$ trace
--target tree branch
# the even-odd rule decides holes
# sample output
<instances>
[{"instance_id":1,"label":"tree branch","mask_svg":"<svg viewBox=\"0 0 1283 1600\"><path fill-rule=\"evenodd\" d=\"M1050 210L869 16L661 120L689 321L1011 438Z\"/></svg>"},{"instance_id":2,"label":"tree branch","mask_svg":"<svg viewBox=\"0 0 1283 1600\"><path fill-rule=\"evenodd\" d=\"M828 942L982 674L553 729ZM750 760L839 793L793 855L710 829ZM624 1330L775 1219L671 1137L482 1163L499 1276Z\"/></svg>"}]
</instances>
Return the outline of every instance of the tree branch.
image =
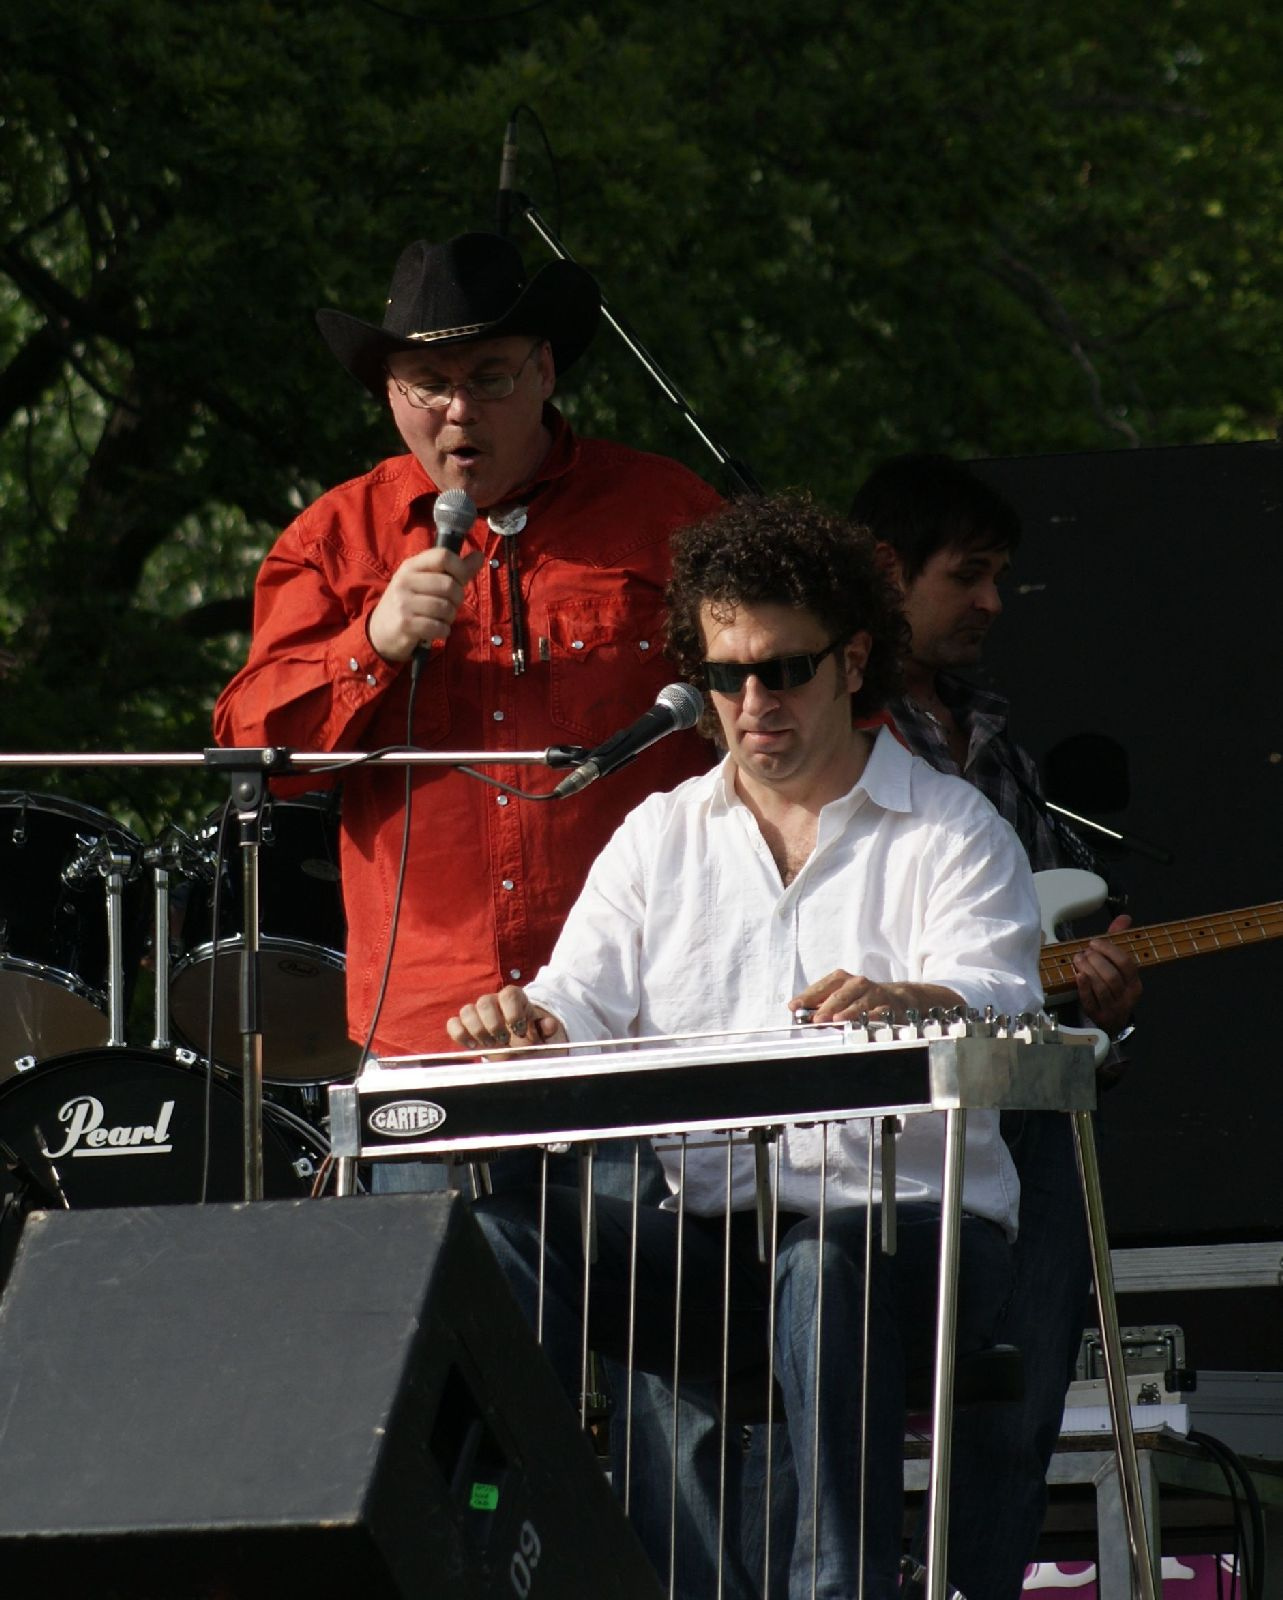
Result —
<instances>
[{"instance_id":1,"label":"tree branch","mask_svg":"<svg viewBox=\"0 0 1283 1600\"><path fill-rule=\"evenodd\" d=\"M67 356L66 329L57 323L47 322L29 337L0 374L0 432L6 427L19 409L31 407L43 397L56 380Z\"/></svg>"},{"instance_id":2,"label":"tree branch","mask_svg":"<svg viewBox=\"0 0 1283 1600\"><path fill-rule=\"evenodd\" d=\"M102 293L96 292L86 299L76 295L49 272L10 242L0 248L0 267L9 275L20 290L41 309L50 320L64 322L89 334L97 334L129 347L138 339L140 331L135 322L123 320L104 309Z\"/></svg>"},{"instance_id":3,"label":"tree branch","mask_svg":"<svg viewBox=\"0 0 1283 1600\"><path fill-rule=\"evenodd\" d=\"M1065 306L1031 266L1018 258L1004 245L996 262L983 267L991 276L1018 295L1046 328L1056 336L1085 375L1093 412L1104 427L1123 436L1132 447L1139 447L1141 440L1134 427L1123 419L1113 414L1105 401L1099 373L1087 352L1087 340L1082 336Z\"/></svg>"}]
</instances>

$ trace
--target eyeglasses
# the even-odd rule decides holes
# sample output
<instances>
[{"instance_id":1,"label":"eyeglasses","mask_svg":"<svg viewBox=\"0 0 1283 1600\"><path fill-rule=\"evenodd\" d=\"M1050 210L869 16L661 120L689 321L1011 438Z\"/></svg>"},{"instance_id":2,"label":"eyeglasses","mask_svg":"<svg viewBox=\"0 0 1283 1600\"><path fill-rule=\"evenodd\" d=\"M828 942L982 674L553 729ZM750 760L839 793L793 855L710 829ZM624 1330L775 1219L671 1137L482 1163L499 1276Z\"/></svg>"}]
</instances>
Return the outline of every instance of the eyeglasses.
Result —
<instances>
[{"instance_id":1,"label":"eyeglasses","mask_svg":"<svg viewBox=\"0 0 1283 1600\"><path fill-rule=\"evenodd\" d=\"M841 641L835 640L819 652L787 655L750 663L705 660L702 665L709 690L729 695L742 694L748 676L755 676L763 688L772 693L800 687L814 679L823 660L839 648Z\"/></svg>"},{"instance_id":2,"label":"eyeglasses","mask_svg":"<svg viewBox=\"0 0 1283 1600\"><path fill-rule=\"evenodd\" d=\"M484 374L455 384L447 381L406 384L389 371L390 380L408 404L416 408L436 410L448 408L457 390L464 390L474 401L489 402L505 399L513 393L519 376L534 354L545 342L540 339L534 342L526 356L514 373L500 372Z\"/></svg>"}]
</instances>

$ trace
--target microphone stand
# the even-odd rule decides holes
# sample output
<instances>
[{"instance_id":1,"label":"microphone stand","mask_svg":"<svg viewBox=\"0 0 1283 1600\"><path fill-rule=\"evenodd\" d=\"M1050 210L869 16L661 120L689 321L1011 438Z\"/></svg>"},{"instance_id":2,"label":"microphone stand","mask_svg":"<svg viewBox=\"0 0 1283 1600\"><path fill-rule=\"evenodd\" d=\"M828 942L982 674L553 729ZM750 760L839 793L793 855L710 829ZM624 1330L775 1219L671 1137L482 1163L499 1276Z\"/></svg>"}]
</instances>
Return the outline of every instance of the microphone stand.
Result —
<instances>
[{"instance_id":1,"label":"microphone stand","mask_svg":"<svg viewBox=\"0 0 1283 1600\"><path fill-rule=\"evenodd\" d=\"M267 791L265 769L281 751L211 749L204 752L207 766L230 772L231 798L237 813L242 866L243 940L239 970L239 1030L242 1042L241 1063L242 1107L243 1195L245 1201L263 1199L262 1109L263 1103L263 1046L261 1004L259 853L262 836L262 810ZM277 770L289 771L292 764L287 752Z\"/></svg>"},{"instance_id":2,"label":"microphone stand","mask_svg":"<svg viewBox=\"0 0 1283 1600\"><path fill-rule=\"evenodd\" d=\"M622 317L615 313L603 295L601 302L602 315L662 392L733 481L738 492L759 495L764 492L762 486L744 463L733 458L707 431L684 396L663 371ZM573 263L574 259L545 221L529 197L513 189L511 193L511 208L526 220L551 251L562 260Z\"/></svg>"},{"instance_id":3,"label":"microphone stand","mask_svg":"<svg viewBox=\"0 0 1283 1600\"><path fill-rule=\"evenodd\" d=\"M1123 849L1148 858L1164 865L1173 865L1175 858L1173 853L1164 847L1150 843L1136 836L1113 828L1103 823L1048 800L1044 802L1046 810L1054 812L1074 823L1112 841Z\"/></svg>"},{"instance_id":4,"label":"microphone stand","mask_svg":"<svg viewBox=\"0 0 1283 1600\"><path fill-rule=\"evenodd\" d=\"M312 771L334 771L358 764L465 766L498 765L538 765L556 768L575 766L588 754L582 747L556 746L540 751L407 752L375 754L341 751L295 753L283 747L208 748L201 752L88 754L82 753L0 753L0 767L141 767L202 766L228 774L239 823L242 864L244 938L239 979L239 1011L242 1040L241 1078L243 1102L243 1196L246 1201L263 1199L262 1119L263 1045L260 999L259 853L262 809L268 778ZM110 984L111 1045L123 1045L123 976L117 937ZM346 1193L354 1175L340 1164L340 1177ZM120 916L118 893L113 916ZM113 875L121 870L111 862Z\"/></svg>"}]
</instances>

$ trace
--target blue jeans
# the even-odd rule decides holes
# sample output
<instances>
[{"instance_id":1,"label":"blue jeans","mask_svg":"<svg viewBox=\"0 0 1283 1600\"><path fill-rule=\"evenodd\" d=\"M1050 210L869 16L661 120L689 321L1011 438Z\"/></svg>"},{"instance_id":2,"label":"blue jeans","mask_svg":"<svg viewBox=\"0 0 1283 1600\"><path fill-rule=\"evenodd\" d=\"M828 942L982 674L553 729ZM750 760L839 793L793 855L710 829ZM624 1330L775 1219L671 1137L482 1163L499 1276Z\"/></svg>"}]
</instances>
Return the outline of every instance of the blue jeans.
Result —
<instances>
[{"instance_id":1,"label":"blue jeans","mask_svg":"<svg viewBox=\"0 0 1283 1600\"><path fill-rule=\"evenodd\" d=\"M372 1162L371 1193L440 1192L455 1187L471 1194L470 1164L463 1160L451 1167L444 1161L410 1160ZM601 1140L594 1161L594 1191L599 1195L608 1194L624 1200L631 1196L633 1176L633 1142L627 1139ZM540 1185L543 1156L538 1148L518 1148L497 1154L488 1164L491 1183L495 1192ZM658 1160L647 1142L641 1150L640 1191L643 1203L651 1196L657 1199L667 1192ZM549 1182L572 1186L579 1181L579 1157L573 1153L548 1156ZM660 1186L658 1195L654 1190L656 1180Z\"/></svg>"},{"instance_id":2,"label":"blue jeans","mask_svg":"<svg viewBox=\"0 0 1283 1600\"><path fill-rule=\"evenodd\" d=\"M726 1440L720 1410L720 1383L685 1381L675 1393L670 1378L634 1369L631 1400L631 1470L627 1508L630 1521L667 1590L671 1574L674 1593L683 1600L708 1600L720 1592L724 1600L756 1600L760 1590L752 1557L742 1479L745 1458L736 1429ZM607 1370L616 1378L611 1426L613 1481L622 1499L625 1422L624 1369L608 1361ZM783 1585L773 1592L783 1597Z\"/></svg>"},{"instance_id":3,"label":"blue jeans","mask_svg":"<svg viewBox=\"0 0 1283 1600\"><path fill-rule=\"evenodd\" d=\"M776 1372L798 1475L798 1517L791 1564L790 1595L811 1595L813 1561L820 1600L849 1600L858 1583L860 1362L866 1213L861 1207L830 1211L821 1262L815 1218L782 1218L776 1277ZM929 1363L932 1348L939 1226L938 1207L901 1206L898 1254L874 1257L868 1396L868 1467L864 1492L866 1593L870 1600L896 1600L900 1556L905 1374ZM719 1382L723 1355L723 1219L686 1218L680 1311L682 1380L705 1384ZM579 1197L574 1189L548 1190L543 1308L545 1348L572 1396L577 1391L583 1266ZM673 1213L644 1208L638 1215L635 1364L662 1377L673 1373L678 1221ZM765 1376L767 1317L771 1293L768 1270L756 1260L755 1218L746 1212L732 1219L730 1273L726 1288L726 1360L732 1377ZM604 1198L597 1205L598 1258L592 1276L588 1334L593 1347L618 1361L627 1358L632 1213L628 1204ZM964 1218L958 1328L960 1351L989 1343L1010 1283L1010 1252L999 1228L979 1218ZM538 1212L536 1198L514 1191L478 1201L475 1212L529 1317L534 1317L539 1265ZM679 1461L682 1494L716 1506L717 1485ZM709 1588L679 1572L677 1593L706 1596ZM823 1283L823 1315L817 1342L816 1293ZM696 1507L695 1525L707 1527L716 1517ZM732 1519L737 1505L735 1474L730 1473ZM818 1462L818 1489L812 1493L812 1462ZM818 1381L823 1405L811 1403Z\"/></svg>"}]
</instances>

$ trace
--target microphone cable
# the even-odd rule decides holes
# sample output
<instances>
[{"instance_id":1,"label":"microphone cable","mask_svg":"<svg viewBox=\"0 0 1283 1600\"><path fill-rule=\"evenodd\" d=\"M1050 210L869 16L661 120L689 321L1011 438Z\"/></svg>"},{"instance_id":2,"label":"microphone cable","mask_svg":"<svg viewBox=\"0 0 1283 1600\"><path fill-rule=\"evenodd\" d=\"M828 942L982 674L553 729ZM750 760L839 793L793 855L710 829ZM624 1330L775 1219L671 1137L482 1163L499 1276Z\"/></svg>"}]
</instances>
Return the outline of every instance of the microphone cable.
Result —
<instances>
[{"instance_id":1,"label":"microphone cable","mask_svg":"<svg viewBox=\"0 0 1283 1600\"><path fill-rule=\"evenodd\" d=\"M413 800L413 766L407 762L405 769L403 799L403 825L387 948L374 1009L358 1061L357 1072L361 1071L370 1057L377 1025L386 999L403 901L408 858ZM420 676L412 660L406 718L406 743L401 746L389 746L346 762L341 761L315 770L330 772L366 764L377 756L402 753L417 753L422 749L413 742L413 716ZM519 798L534 801L547 801L557 798L554 790L543 792L525 791L465 765L451 769ZM567 765L572 765L573 748L566 747Z\"/></svg>"},{"instance_id":2,"label":"microphone cable","mask_svg":"<svg viewBox=\"0 0 1283 1600\"><path fill-rule=\"evenodd\" d=\"M523 114L534 124L546 158L553 185L553 211L555 219L555 231L560 235L563 225L563 196L559 167L546 131L542 122L535 110L528 103L518 103L513 109L506 125L515 128L519 117ZM521 190L514 188L510 193L515 197L525 198ZM515 169L515 140L513 160Z\"/></svg>"},{"instance_id":3,"label":"microphone cable","mask_svg":"<svg viewBox=\"0 0 1283 1600\"><path fill-rule=\"evenodd\" d=\"M408 858L413 797L413 766L407 762L404 769L403 810L403 827L387 946L379 987L368 1030L360 1052L356 1072L360 1073L369 1059L377 1027L386 998L402 907ZM406 752L412 752L417 748L413 741L413 723L423 653L418 651L411 660L406 715ZM359 763L339 763L339 765L365 764Z\"/></svg>"},{"instance_id":4,"label":"microphone cable","mask_svg":"<svg viewBox=\"0 0 1283 1600\"><path fill-rule=\"evenodd\" d=\"M1249 1469L1236 1452L1222 1441L1203 1432L1191 1429L1186 1436L1191 1443L1199 1447L1220 1469L1226 1480L1235 1528L1234 1573L1231 1579L1231 1594L1237 1590L1236 1576L1241 1572L1243 1581L1243 1600L1263 1600L1265 1593L1265 1567L1266 1555L1263 1513L1258 1491ZM1221 1573L1218 1556L1217 1583L1220 1591Z\"/></svg>"}]
</instances>

